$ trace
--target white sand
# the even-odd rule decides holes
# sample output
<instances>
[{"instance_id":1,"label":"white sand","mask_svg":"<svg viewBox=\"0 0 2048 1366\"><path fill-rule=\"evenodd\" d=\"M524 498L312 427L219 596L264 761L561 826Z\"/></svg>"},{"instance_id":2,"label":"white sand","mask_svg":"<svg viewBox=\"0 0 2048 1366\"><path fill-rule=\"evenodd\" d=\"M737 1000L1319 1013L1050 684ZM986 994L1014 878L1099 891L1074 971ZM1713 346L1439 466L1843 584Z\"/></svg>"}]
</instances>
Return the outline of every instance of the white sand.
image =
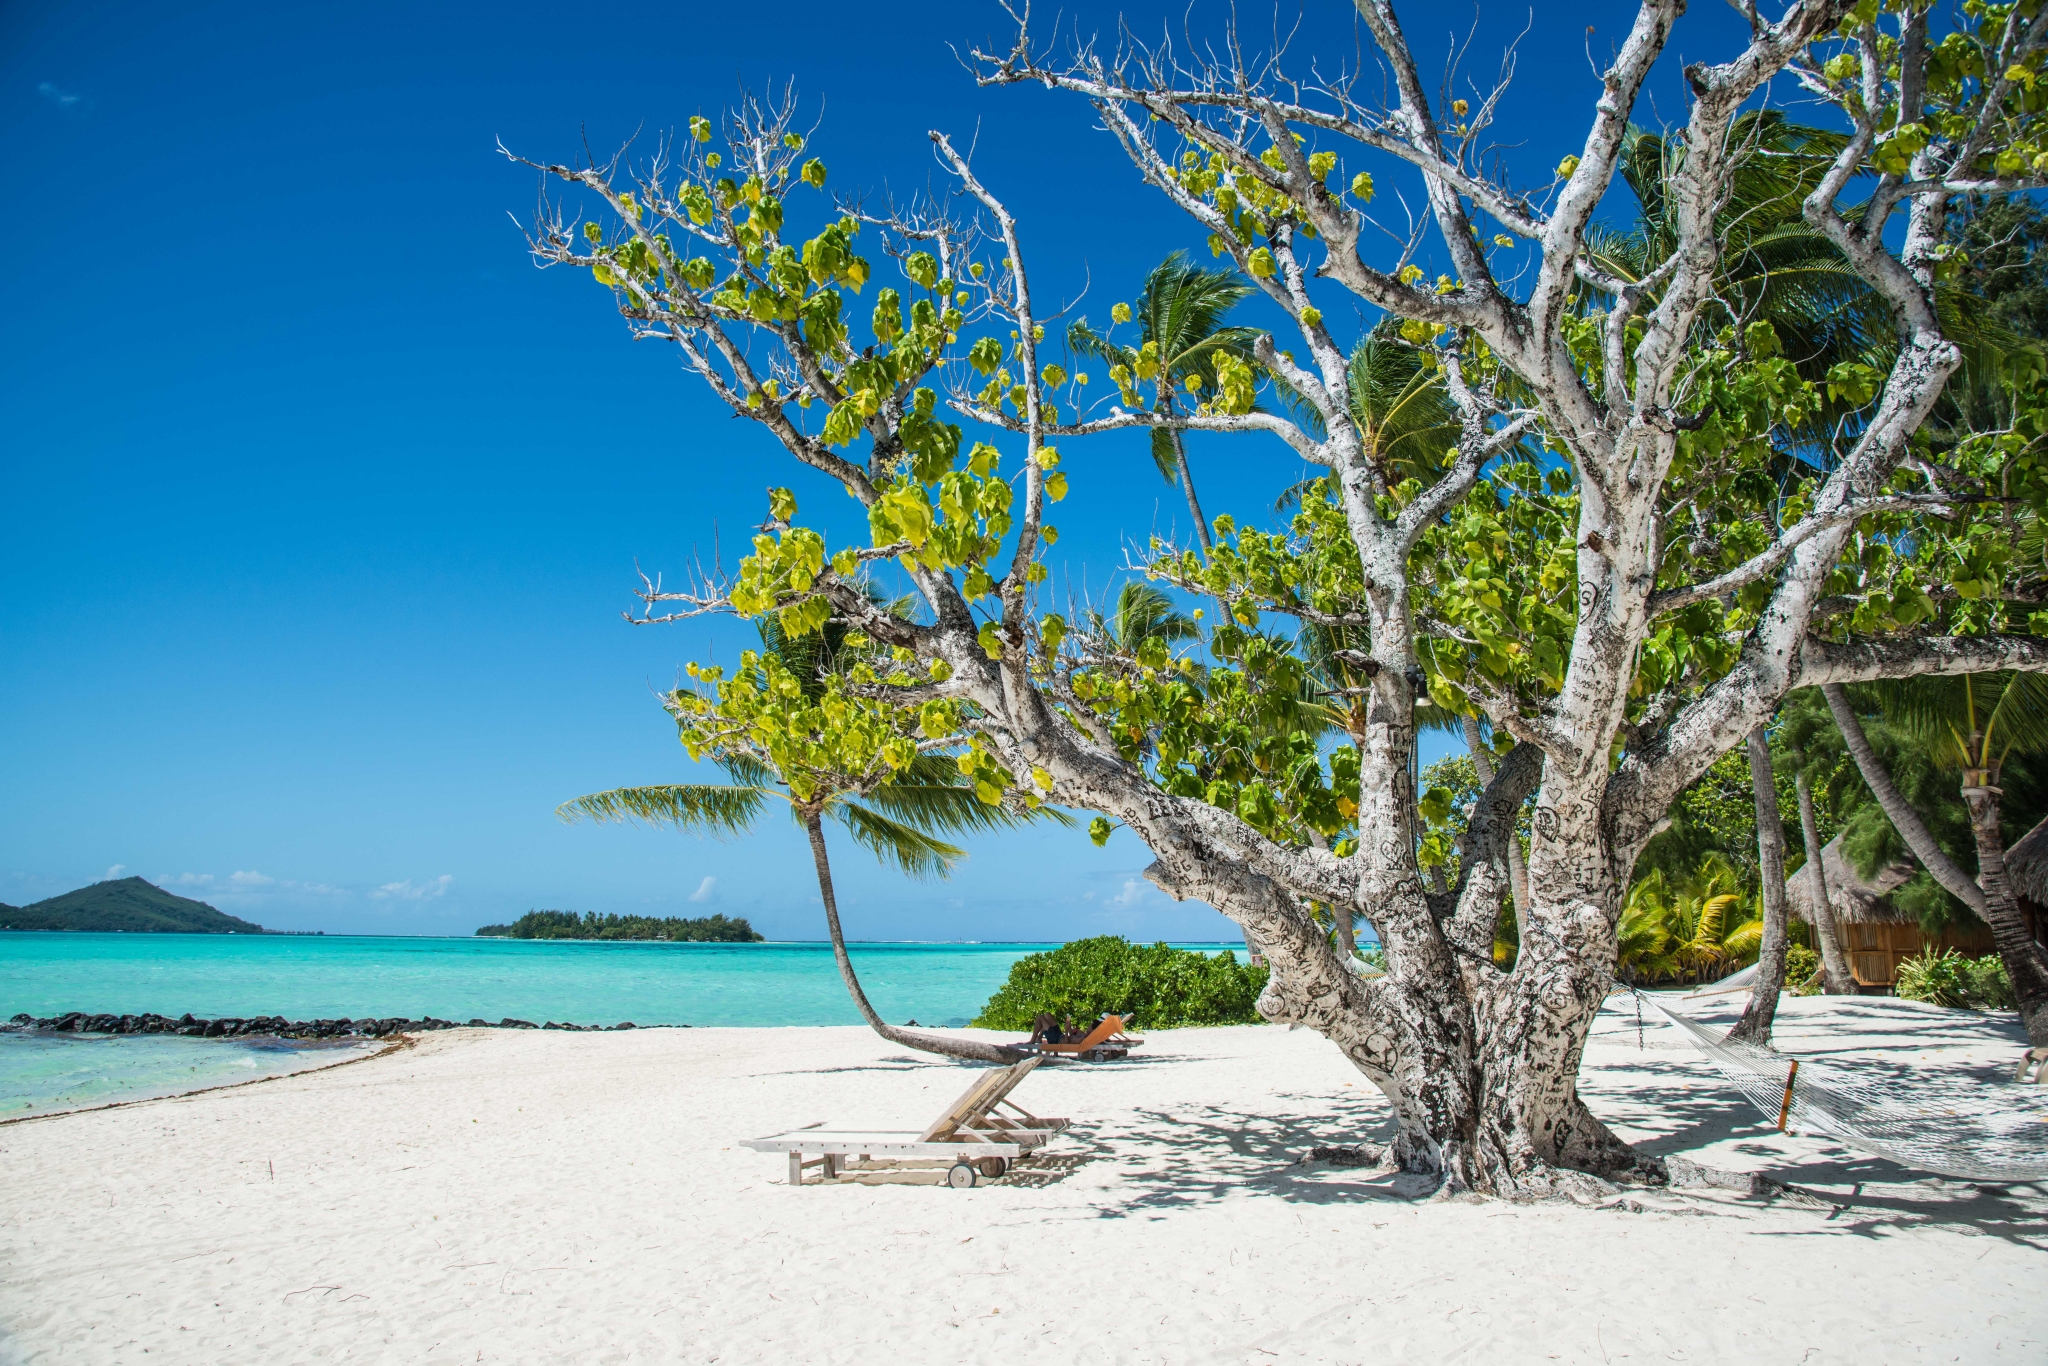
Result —
<instances>
[{"instance_id":1,"label":"white sand","mask_svg":"<svg viewBox=\"0 0 2048 1366\"><path fill-rule=\"evenodd\" d=\"M1041 1068L1017 1094L1030 1109L1075 1119L1048 1170L967 1191L903 1185L786 1186L784 1160L733 1141L817 1120L896 1127L925 1123L971 1079L965 1070L900 1053L862 1029L676 1030L589 1034L457 1031L391 1056L281 1082L0 1127L0 1358L30 1362L775 1363L1524 1362L2040 1362L2048 1357L2048 1193L1921 1178L1814 1140L1775 1136L1677 1035L1651 1021L1639 1052L1632 1010L1604 1016L1587 1068L1590 1102L1635 1138L1730 1169L1758 1170L1838 1198L1840 1207L1664 1192L1606 1209L1409 1199L1397 1180L1291 1162L1310 1145L1369 1141L1386 1112L1326 1042L1311 1033L1255 1027L1161 1033L1125 1064ZM1789 1001L1781 1043L1795 1053L1877 1045L1933 1071L2010 1065L2012 1024L1889 1001Z\"/></svg>"}]
</instances>

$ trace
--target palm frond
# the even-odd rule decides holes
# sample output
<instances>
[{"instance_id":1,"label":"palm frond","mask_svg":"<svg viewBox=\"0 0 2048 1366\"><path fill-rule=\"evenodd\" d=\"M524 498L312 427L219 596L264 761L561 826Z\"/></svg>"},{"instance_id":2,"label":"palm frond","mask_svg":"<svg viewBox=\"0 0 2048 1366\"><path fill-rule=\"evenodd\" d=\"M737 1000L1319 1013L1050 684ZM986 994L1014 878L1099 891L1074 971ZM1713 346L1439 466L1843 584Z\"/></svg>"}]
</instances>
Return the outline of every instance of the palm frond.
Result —
<instances>
[{"instance_id":1,"label":"palm frond","mask_svg":"<svg viewBox=\"0 0 2048 1366\"><path fill-rule=\"evenodd\" d=\"M1142 340L1156 343L1163 368L1169 377L1177 377L1187 359L1223 328L1223 318L1252 292L1251 284L1231 269L1211 269L1194 263L1185 252L1175 251L1149 274L1138 302Z\"/></svg>"},{"instance_id":2,"label":"palm frond","mask_svg":"<svg viewBox=\"0 0 2048 1366\"><path fill-rule=\"evenodd\" d=\"M1995 754L2001 757L2013 753L2037 753L2048 749L2048 675L2031 672L2018 672L2007 676L1986 729Z\"/></svg>"},{"instance_id":3,"label":"palm frond","mask_svg":"<svg viewBox=\"0 0 2048 1366\"><path fill-rule=\"evenodd\" d=\"M768 797L781 795L768 788L745 785L696 784L692 785L660 785L621 788L585 795L558 806L556 815L567 823L586 818L597 822L634 821L671 825L688 832L722 837L743 833L753 825Z\"/></svg>"},{"instance_id":4,"label":"palm frond","mask_svg":"<svg viewBox=\"0 0 2048 1366\"><path fill-rule=\"evenodd\" d=\"M1200 631L1193 620L1179 612L1171 599L1160 589L1149 583L1134 580L1124 584L1119 591L1114 612L1109 624L1111 634L1122 648L1133 651L1148 640L1157 639L1167 643L1197 638Z\"/></svg>"},{"instance_id":5,"label":"palm frond","mask_svg":"<svg viewBox=\"0 0 2048 1366\"><path fill-rule=\"evenodd\" d=\"M1152 427L1150 431L1150 452L1157 468L1167 484L1176 484L1179 479L1179 457L1175 447L1173 430L1163 427Z\"/></svg>"},{"instance_id":6,"label":"palm frond","mask_svg":"<svg viewBox=\"0 0 2048 1366\"><path fill-rule=\"evenodd\" d=\"M921 879L946 876L966 855L966 851L869 807L850 802L837 802L828 807L828 814L845 826L856 841L868 849L882 862L913 878Z\"/></svg>"}]
</instances>

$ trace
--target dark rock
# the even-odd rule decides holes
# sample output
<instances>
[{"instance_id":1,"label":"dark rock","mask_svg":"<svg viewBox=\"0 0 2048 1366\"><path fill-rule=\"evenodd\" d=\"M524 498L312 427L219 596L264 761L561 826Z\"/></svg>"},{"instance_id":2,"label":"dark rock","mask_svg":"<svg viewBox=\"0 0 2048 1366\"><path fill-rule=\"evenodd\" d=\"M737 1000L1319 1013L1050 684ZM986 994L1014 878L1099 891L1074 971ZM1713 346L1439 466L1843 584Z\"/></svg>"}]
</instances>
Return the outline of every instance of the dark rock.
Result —
<instances>
[{"instance_id":1,"label":"dark rock","mask_svg":"<svg viewBox=\"0 0 2048 1366\"><path fill-rule=\"evenodd\" d=\"M8 1022L12 1028L64 1033L167 1034L191 1037L232 1037L325 1038L350 1037L382 1038L401 1033L435 1031L466 1027L455 1021L429 1016L417 1020L401 1017L292 1021L280 1016L197 1018L188 1013L175 1018L153 1013L129 1014L72 1012L44 1019L22 1012ZM467 1021L467 1028L543 1029L583 1032L638 1028L632 1021L610 1026L551 1021L543 1025L508 1017L494 1025L479 1017Z\"/></svg>"},{"instance_id":2,"label":"dark rock","mask_svg":"<svg viewBox=\"0 0 2048 1366\"><path fill-rule=\"evenodd\" d=\"M1380 1156L1377 1150L1352 1147L1316 1147L1309 1152L1307 1160L1326 1163L1332 1167L1349 1168L1371 1167L1377 1165Z\"/></svg>"}]
</instances>

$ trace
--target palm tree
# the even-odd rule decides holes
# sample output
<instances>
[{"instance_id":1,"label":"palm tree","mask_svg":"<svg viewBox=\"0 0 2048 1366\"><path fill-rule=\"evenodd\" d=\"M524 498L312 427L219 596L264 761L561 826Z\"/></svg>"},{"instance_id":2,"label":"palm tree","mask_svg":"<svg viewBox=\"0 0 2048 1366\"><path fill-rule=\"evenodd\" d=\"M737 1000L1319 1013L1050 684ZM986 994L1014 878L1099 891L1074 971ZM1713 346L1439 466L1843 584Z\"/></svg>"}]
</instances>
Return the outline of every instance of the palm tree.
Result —
<instances>
[{"instance_id":1,"label":"palm tree","mask_svg":"<svg viewBox=\"0 0 2048 1366\"><path fill-rule=\"evenodd\" d=\"M1461 425L1441 369L1425 364L1421 351L1399 338L1397 321L1389 319L1372 329L1354 347L1347 361L1348 409L1360 432L1366 457L1378 468L1388 488L1414 476L1429 484L1441 473L1444 453L1457 439ZM1323 434L1323 421L1314 407L1283 390L1299 422L1317 438ZM1276 511L1291 508L1317 484L1315 478L1292 485L1276 502Z\"/></svg>"},{"instance_id":2,"label":"palm tree","mask_svg":"<svg viewBox=\"0 0 2048 1366\"><path fill-rule=\"evenodd\" d=\"M1619 925L1620 954L1617 965L1627 979L1645 983L1694 979L1739 962L1759 950L1762 926L1758 919L1735 920L1743 905L1740 872L1720 853L1710 853L1692 873L1673 883L1660 868L1632 886Z\"/></svg>"},{"instance_id":3,"label":"palm tree","mask_svg":"<svg viewBox=\"0 0 2048 1366\"><path fill-rule=\"evenodd\" d=\"M1747 736L1747 744L1758 844L1758 863L1763 911L1758 974L1748 1003L1727 1038L1760 1046L1769 1046L1775 1012L1784 984L1786 954L1789 944L1783 825L1778 804L1774 766L1765 726L1759 725Z\"/></svg>"},{"instance_id":4,"label":"palm tree","mask_svg":"<svg viewBox=\"0 0 2048 1366\"><path fill-rule=\"evenodd\" d=\"M1225 325L1225 316L1251 293L1253 287L1233 270L1202 267L1177 250L1151 271L1136 303L1140 344L1129 348L1093 331L1083 319L1070 326L1068 346L1079 355L1137 369L1142 348L1154 346L1159 367L1155 413L1173 417L1190 378L1212 393L1217 388L1216 357L1225 352L1249 363L1258 328ZM1187 461L1182 433L1177 428L1151 428L1151 453L1164 479L1180 484L1205 555L1213 549L1213 533L1202 511Z\"/></svg>"},{"instance_id":5,"label":"palm tree","mask_svg":"<svg viewBox=\"0 0 2048 1366\"><path fill-rule=\"evenodd\" d=\"M1991 930L2011 980L2017 1006L2034 1047L2048 1047L2048 956L2028 931L2005 875L2005 846L2001 827L2000 772L2011 755L2048 751L2048 677L2029 673L1998 672L1896 681L1870 685L1892 725L1926 743L1941 766L1961 771L1960 793L1967 807L1978 858L1975 886L1982 904L1972 903Z\"/></svg>"},{"instance_id":6,"label":"palm tree","mask_svg":"<svg viewBox=\"0 0 2048 1366\"><path fill-rule=\"evenodd\" d=\"M723 837L749 832L774 801L784 802L806 835L811 851L836 964L857 1010L874 1031L891 1042L935 1054L974 1061L1015 1062L1023 1055L1014 1048L902 1029L886 1023L873 1008L859 982L845 944L824 832L825 820L835 821L886 865L914 878L946 877L966 852L939 837L1012 828L1042 817L1071 824L1066 814L1044 807L1031 811L983 802L949 757L920 754L889 782L861 791L836 789L825 783L801 798L760 759L735 747L713 757L732 781L724 784L666 784L612 789L575 798L556 809L564 821L647 821L696 834ZM827 672L837 667L846 630L836 624L819 633L792 638L770 617L760 627L762 646L802 683L808 696L823 697Z\"/></svg>"},{"instance_id":7,"label":"palm tree","mask_svg":"<svg viewBox=\"0 0 2048 1366\"><path fill-rule=\"evenodd\" d=\"M1120 588L1113 611L1109 614L1091 613L1091 625L1113 648L1134 656L1147 642L1155 640L1167 645L1199 638L1200 629L1191 618L1180 612L1166 592L1149 583L1132 579Z\"/></svg>"}]
</instances>

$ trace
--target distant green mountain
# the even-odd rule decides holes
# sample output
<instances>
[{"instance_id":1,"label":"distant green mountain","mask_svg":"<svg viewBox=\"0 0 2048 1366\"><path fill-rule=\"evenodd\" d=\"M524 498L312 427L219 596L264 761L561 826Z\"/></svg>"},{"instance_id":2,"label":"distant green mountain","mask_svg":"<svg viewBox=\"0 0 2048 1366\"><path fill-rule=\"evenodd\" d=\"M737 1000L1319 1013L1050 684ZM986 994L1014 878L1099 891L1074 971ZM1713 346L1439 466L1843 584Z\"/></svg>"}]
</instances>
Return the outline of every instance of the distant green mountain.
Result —
<instances>
[{"instance_id":1,"label":"distant green mountain","mask_svg":"<svg viewBox=\"0 0 2048 1366\"><path fill-rule=\"evenodd\" d=\"M0 906L0 930L37 930L146 933L266 933L261 926L223 913L208 904L173 895L136 876L97 884L20 908Z\"/></svg>"}]
</instances>

